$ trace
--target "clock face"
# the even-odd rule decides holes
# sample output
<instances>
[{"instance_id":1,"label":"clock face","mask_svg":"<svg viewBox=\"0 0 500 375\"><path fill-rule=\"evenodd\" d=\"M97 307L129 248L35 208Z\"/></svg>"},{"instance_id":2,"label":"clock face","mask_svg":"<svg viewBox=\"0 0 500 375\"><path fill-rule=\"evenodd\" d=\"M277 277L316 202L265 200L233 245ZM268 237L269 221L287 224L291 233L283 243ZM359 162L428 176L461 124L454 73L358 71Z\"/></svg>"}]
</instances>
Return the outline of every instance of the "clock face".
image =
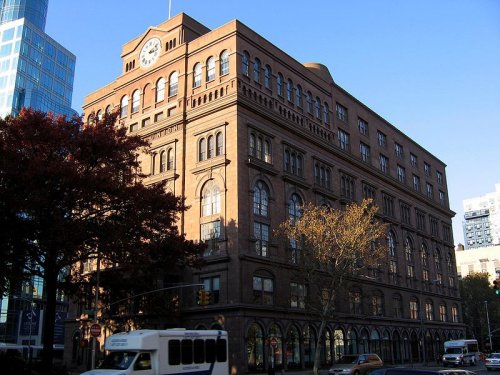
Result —
<instances>
[{"instance_id":1,"label":"clock face","mask_svg":"<svg viewBox=\"0 0 500 375\"><path fill-rule=\"evenodd\" d=\"M161 43L160 39L156 38L152 38L147 41L142 48L140 54L140 65L143 67L149 67L153 65L157 60L160 54L161 50Z\"/></svg>"}]
</instances>

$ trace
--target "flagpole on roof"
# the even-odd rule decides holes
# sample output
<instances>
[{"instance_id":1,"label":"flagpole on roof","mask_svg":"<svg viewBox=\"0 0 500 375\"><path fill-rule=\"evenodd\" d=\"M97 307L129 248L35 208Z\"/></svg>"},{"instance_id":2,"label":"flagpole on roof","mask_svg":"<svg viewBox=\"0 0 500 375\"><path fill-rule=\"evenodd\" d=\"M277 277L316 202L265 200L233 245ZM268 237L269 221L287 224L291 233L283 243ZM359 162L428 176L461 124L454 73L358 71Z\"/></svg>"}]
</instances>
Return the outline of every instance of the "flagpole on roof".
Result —
<instances>
[{"instance_id":1,"label":"flagpole on roof","mask_svg":"<svg viewBox=\"0 0 500 375\"><path fill-rule=\"evenodd\" d=\"M171 17L171 0L169 0L169 4L168 15L168 19L172 18Z\"/></svg>"}]
</instances>

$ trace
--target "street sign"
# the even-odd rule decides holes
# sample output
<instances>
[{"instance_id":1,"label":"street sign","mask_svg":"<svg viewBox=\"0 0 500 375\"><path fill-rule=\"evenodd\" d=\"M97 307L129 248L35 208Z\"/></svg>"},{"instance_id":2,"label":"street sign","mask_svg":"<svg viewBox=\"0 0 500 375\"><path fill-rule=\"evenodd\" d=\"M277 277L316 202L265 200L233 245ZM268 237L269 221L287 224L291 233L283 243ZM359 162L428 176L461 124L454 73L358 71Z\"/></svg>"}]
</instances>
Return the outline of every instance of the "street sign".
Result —
<instances>
[{"instance_id":1,"label":"street sign","mask_svg":"<svg viewBox=\"0 0 500 375\"><path fill-rule=\"evenodd\" d=\"M95 323L91 325L90 330L90 335L93 337L99 337L101 334L101 326L99 324Z\"/></svg>"},{"instance_id":2,"label":"street sign","mask_svg":"<svg viewBox=\"0 0 500 375\"><path fill-rule=\"evenodd\" d=\"M277 337L272 337L270 341L270 343L272 347L276 347L278 343L277 339L275 338Z\"/></svg>"}]
</instances>

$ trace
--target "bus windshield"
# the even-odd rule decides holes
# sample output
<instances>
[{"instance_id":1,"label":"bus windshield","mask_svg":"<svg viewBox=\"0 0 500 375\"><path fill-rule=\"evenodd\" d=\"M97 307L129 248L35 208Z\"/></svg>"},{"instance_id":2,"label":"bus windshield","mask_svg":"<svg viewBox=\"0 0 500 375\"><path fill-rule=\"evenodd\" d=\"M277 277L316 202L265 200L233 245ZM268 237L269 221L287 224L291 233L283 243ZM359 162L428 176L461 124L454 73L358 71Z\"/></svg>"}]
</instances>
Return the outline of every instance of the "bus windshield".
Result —
<instances>
[{"instance_id":1,"label":"bus windshield","mask_svg":"<svg viewBox=\"0 0 500 375\"><path fill-rule=\"evenodd\" d=\"M445 353L448 354L462 354L462 348L458 347L449 347L451 348L446 348Z\"/></svg>"},{"instance_id":2,"label":"bus windshield","mask_svg":"<svg viewBox=\"0 0 500 375\"><path fill-rule=\"evenodd\" d=\"M136 356L138 352L123 352L118 351L114 352L110 352L105 358L101 364L98 368L100 369L104 369L123 370L128 369Z\"/></svg>"}]
</instances>

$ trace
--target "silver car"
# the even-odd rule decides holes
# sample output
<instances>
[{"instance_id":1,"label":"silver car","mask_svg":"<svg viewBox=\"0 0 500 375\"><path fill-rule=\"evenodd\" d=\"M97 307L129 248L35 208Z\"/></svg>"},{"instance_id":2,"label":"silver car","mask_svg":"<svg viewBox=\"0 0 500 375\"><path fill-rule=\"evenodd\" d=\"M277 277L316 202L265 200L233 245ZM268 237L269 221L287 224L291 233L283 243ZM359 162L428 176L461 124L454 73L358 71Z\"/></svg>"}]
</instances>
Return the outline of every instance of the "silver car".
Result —
<instances>
[{"instance_id":1,"label":"silver car","mask_svg":"<svg viewBox=\"0 0 500 375\"><path fill-rule=\"evenodd\" d=\"M345 355L340 358L340 360L329 369L329 375L345 375L349 374L354 375L364 375L367 371L371 369L376 368L383 366L383 362L377 354L368 353L370 354L357 354Z\"/></svg>"},{"instance_id":2,"label":"silver car","mask_svg":"<svg viewBox=\"0 0 500 375\"><path fill-rule=\"evenodd\" d=\"M485 366L489 372L490 371L496 369L500 369L500 353L492 353L488 355L485 360Z\"/></svg>"}]
</instances>

